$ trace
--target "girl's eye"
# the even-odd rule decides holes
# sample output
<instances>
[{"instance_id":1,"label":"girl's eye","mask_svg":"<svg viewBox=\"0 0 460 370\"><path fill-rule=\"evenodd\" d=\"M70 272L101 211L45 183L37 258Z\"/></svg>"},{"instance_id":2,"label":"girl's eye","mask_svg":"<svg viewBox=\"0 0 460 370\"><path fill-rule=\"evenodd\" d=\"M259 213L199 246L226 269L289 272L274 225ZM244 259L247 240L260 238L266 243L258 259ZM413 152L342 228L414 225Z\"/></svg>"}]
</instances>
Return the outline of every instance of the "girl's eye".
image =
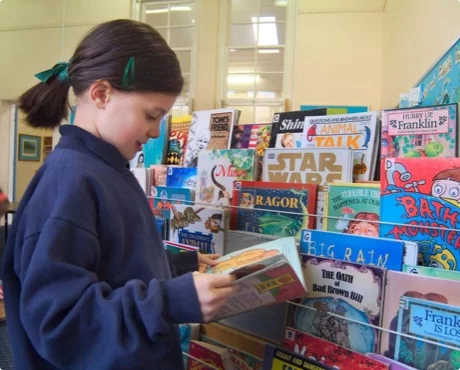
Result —
<instances>
[{"instance_id":1,"label":"girl's eye","mask_svg":"<svg viewBox=\"0 0 460 370\"><path fill-rule=\"evenodd\" d=\"M157 117L154 117L148 114L146 114L146 120L149 121L153 121L157 119Z\"/></svg>"}]
</instances>

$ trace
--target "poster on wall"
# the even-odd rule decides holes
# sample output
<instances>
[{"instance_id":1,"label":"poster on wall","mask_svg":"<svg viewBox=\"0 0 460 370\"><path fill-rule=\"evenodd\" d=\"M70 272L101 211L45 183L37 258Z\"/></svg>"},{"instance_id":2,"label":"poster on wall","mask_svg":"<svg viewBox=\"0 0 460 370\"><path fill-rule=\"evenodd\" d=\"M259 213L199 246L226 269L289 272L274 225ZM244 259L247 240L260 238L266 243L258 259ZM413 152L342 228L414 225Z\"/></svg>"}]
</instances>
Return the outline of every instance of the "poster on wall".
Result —
<instances>
[{"instance_id":1,"label":"poster on wall","mask_svg":"<svg viewBox=\"0 0 460 370\"><path fill-rule=\"evenodd\" d=\"M419 81L416 85L416 87L421 87L422 93L421 106L425 106L436 105L460 102L460 37L439 60L439 61L434 64Z\"/></svg>"},{"instance_id":2,"label":"poster on wall","mask_svg":"<svg viewBox=\"0 0 460 370\"><path fill-rule=\"evenodd\" d=\"M300 110L304 111L322 108L326 108L327 110L326 115L349 114L353 113L357 113L368 112L369 108L368 106L349 106L329 105L301 105Z\"/></svg>"}]
</instances>

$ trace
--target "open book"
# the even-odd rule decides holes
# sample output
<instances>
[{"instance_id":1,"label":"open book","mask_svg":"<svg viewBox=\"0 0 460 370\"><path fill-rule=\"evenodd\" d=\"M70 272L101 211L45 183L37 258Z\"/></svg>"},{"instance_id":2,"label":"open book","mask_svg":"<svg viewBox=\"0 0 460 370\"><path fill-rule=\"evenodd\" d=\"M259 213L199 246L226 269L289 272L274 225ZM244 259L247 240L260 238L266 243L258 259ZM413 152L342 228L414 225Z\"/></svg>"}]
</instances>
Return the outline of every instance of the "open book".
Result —
<instances>
[{"instance_id":1,"label":"open book","mask_svg":"<svg viewBox=\"0 0 460 370\"><path fill-rule=\"evenodd\" d=\"M217 320L267 305L286 301L306 295L306 285L304 279L298 252L294 236L271 241L228 254L216 260L218 265L208 268L207 273L230 273L237 276L235 283L238 287L237 293L233 294L213 319Z\"/></svg>"}]
</instances>

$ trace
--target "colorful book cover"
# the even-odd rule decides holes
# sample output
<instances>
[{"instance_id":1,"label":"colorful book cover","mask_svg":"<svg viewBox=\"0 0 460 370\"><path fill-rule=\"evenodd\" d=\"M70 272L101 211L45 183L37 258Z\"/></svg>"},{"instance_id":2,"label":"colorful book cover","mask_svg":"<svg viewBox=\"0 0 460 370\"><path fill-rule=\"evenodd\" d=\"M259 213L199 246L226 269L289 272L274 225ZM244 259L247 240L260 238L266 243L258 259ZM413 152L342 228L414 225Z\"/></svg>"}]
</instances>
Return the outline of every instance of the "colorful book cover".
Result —
<instances>
[{"instance_id":1,"label":"colorful book cover","mask_svg":"<svg viewBox=\"0 0 460 370\"><path fill-rule=\"evenodd\" d=\"M366 266L337 260L322 258L314 256L302 255L303 268L308 294L299 304L308 308L290 304L287 320L287 326L318 337L349 349L363 354L377 350L380 332L372 327L348 321L350 319L380 327L383 312L382 307L384 292L386 270L375 266ZM330 314L330 312L343 317L343 319Z\"/></svg>"},{"instance_id":2,"label":"colorful book cover","mask_svg":"<svg viewBox=\"0 0 460 370\"><path fill-rule=\"evenodd\" d=\"M460 308L432 301L423 300L411 297L404 296L400 298L400 307L398 317L397 331L403 334L406 334L438 343L434 344L416 340L400 335L396 336L395 353L394 359L414 367L421 370L428 370L441 368L446 369L460 369L460 320ZM459 349L455 350L441 346L445 344Z\"/></svg>"},{"instance_id":3,"label":"colorful book cover","mask_svg":"<svg viewBox=\"0 0 460 370\"><path fill-rule=\"evenodd\" d=\"M449 270L460 270L460 264L458 260L460 255L460 158L387 158L382 160L381 193L381 218L380 237L414 241L418 243L419 249L419 265L442 268Z\"/></svg>"},{"instance_id":4,"label":"colorful book cover","mask_svg":"<svg viewBox=\"0 0 460 370\"><path fill-rule=\"evenodd\" d=\"M286 349L267 344L265 350L263 365L263 370L337 370L337 369L310 358L304 357Z\"/></svg>"},{"instance_id":5,"label":"colorful book cover","mask_svg":"<svg viewBox=\"0 0 460 370\"><path fill-rule=\"evenodd\" d=\"M186 244L191 246L198 247L201 253L212 254L224 254L225 230L229 220L226 211L214 208L181 204L176 205L172 204L171 206L169 234L169 240L177 243Z\"/></svg>"},{"instance_id":6,"label":"colorful book cover","mask_svg":"<svg viewBox=\"0 0 460 370\"><path fill-rule=\"evenodd\" d=\"M179 243L172 242L167 240L163 240L163 245L165 249L174 254L176 254L184 252L194 251L198 251L198 249L199 248L188 245Z\"/></svg>"},{"instance_id":7,"label":"colorful book cover","mask_svg":"<svg viewBox=\"0 0 460 370\"><path fill-rule=\"evenodd\" d=\"M288 237L275 240L225 255L216 260L217 265L207 268L206 273L218 274L225 273L234 274L237 278L233 284L237 287L236 292L231 295L226 303L222 306L214 317L214 320L218 320L261 307L283 302L306 295L305 282L294 237Z\"/></svg>"},{"instance_id":8,"label":"colorful book cover","mask_svg":"<svg viewBox=\"0 0 460 370\"><path fill-rule=\"evenodd\" d=\"M317 186L312 184L295 184L252 181L235 181L232 202L233 207L232 212L232 229L258 233L276 235L281 237L294 236L299 242L302 229L314 227L314 217L310 217L315 213Z\"/></svg>"},{"instance_id":9,"label":"colorful book cover","mask_svg":"<svg viewBox=\"0 0 460 370\"><path fill-rule=\"evenodd\" d=\"M442 303L460 307L460 296L458 293L460 290L460 282L413 274L392 271L388 271L383 308L384 315L381 327L388 330L397 331L398 327L398 317L400 306L400 298L404 296ZM397 335L383 330L381 332L381 339L380 354L390 358L395 358L395 347ZM448 366L444 368L450 369Z\"/></svg>"},{"instance_id":10,"label":"colorful book cover","mask_svg":"<svg viewBox=\"0 0 460 370\"><path fill-rule=\"evenodd\" d=\"M210 366L214 369L225 370L232 369L232 365L229 351L225 348L200 341L193 340L190 342L189 353L191 357L188 360L188 370L204 370L211 369Z\"/></svg>"},{"instance_id":11,"label":"colorful book cover","mask_svg":"<svg viewBox=\"0 0 460 370\"><path fill-rule=\"evenodd\" d=\"M286 328L283 343L284 348L308 358L313 358L314 360L321 361L327 365L339 369L353 369L360 370L372 369L385 370L390 369L388 365L359 353L337 345L328 341L308 334L292 328Z\"/></svg>"},{"instance_id":12,"label":"colorful book cover","mask_svg":"<svg viewBox=\"0 0 460 370\"><path fill-rule=\"evenodd\" d=\"M402 271L408 273L434 277L442 279L455 280L460 281L460 271L455 271L442 269L423 266L416 266L404 264Z\"/></svg>"},{"instance_id":13,"label":"colorful book cover","mask_svg":"<svg viewBox=\"0 0 460 370\"><path fill-rule=\"evenodd\" d=\"M445 104L436 106L386 110L382 112L381 158L395 158L400 157L413 158L430 157L428 158L441 157L455 157L459 155L457 142L458 132L458 104Z\"/></svg>"},{"instance_id":14,"label":"colorful book cover","mask_svg":"<svg viewBox=\"0 0 460 370\"><path fill-rule=\"evenodd\" d=\"M405 248L404 242L390 239L368 237L359 235L343 234L318 230L303 230L300 243L300 252L314 256L336 259L363 265L374 266L399 271L401 271L404 260Z\"/></svg>"},{"instance_id":15,"label":"colorful book cover","mask_svg":"<svg viewBox=\"0 0 460 370\"><path fill-rule=\"evenodd\" d=\"M319 230L323 230L324 228L324 220L325 205L327 194L327 186L320 185L318 188L317 197L316 218L316 229Z\"/></svg>"},{"instance_id":16,"label":"colorful book cover","mask_svg":"<svg viewBox=\"0 0 460 370\"><path fill-rule=\"evenodd\" d=\"M317 109L305 111L295 111L276 113L273 116L270 139L269 148L301 148L302 134L303 131L305 118L309 116L317 116L326 114L326 108L320 108L322 109Z\"/></svg>"},{"instance_id":17,"label":"colorful book cover","mask_svg":"<svg viewBox=\"0 0 460 370\"><path fill-rule=\"evenodd\" d=\"M265 152L264 156L263 171L263 181L275 182L302 183L324 185L329 182L352 182L352 153L351 149L346 148L324 149L326 148L306 149L278 149L268 148Z\"/></svg>"},{"instance_id":18,"label":"colorful book cover","mask_svg":"<svg viewBox=\"0 0 460 370\"><path fill-rule=\"evenodd\" d=\"M391 370L418 370L410 366L403 364L402 363L392 359L390 359L382 355L374 353L369 353L365 355L367 356L378 361L385 363L389 365Z\"/></svg>"},{"instance_id":19,"label":"colorful book cover","mask_svg":"<svg viewBox=\"0 0 460 370\"><path fill-rule=\"evenodd\" d=\"M169 221L170 215L171 204L191 204L193 200L193 191L189 189L173 187L161 186L151 186L151 195L149 198L149 202L155 216L162 217Z\"/></svg>"},{"instance_id":20,"label":"colorful book cover","mask_svg":"<svg viewBox=\"0 0 460 370\"><path fill-rule=\"evenodd\" d=\"M200 202L223 206L228 206L232 205L233 189L234 180L255 180L256 176L256 157L254 149L230 149L228 150L222 150L202 151L199 155L198 168L197 172L198 180L195 201Z\"/></svg>"},{"instance_id":21,"label":"colorful book cover","mask_svg":"<svg viewBox=\"0 0 460 370\"><path fill-rule=\"evenodd\" d=\"M380 184L332 183L328 185L325 209L324 230L350 234L377 237L379 233L380 195Z\"/></svg>"},{"instance_id":22,"label":"colorful book cover","mask_svg":"<svg viewBox=\"0 0 460 370\"><path fill-rule=\"evenodd\" d=\"M199 153L205 150L221 150L230 148L232 131L234 126L235 112L234 108L223 108L219 109L193 112L185 158L184 163L184 167L197 167L198 161Z\"/></svg>"},{"instance_id":23,"label":"colorful book cover","mask_svg":"<svg viewBox=\"0 0 460 370\"><path fill-rule=\"evenodd\" d=\"M354 180L372 180L374 174L377 154L376 145L379 132L377 112L368 112L363 113L310 117L306 117L302 138L302 148L326 148L330 149L334 148L347 147L352 149L353 153L353 176Z\"/></svg>"},{"instance_id":24,"label":"colorful book cover","mask_svg":"<svg viewBox=\"0 0 460 370\"><path fill-rule=\"evenodd\" d=\"M188 137L192 118L191 116L173 116L171 120L169 132L169 137L166 156L165 160L165 164L172 165L184 165L185 153L188 141Z\"/></svg>"},{"instance_id":25,"label":"colorful book cover","mask_svg":"<svg viewBox=\"0 0 460 370\"><path fill-rule=\"evenodd\" d=\"M268 147L270 136L271 124L242 124L238 125L235 125L233 129L232 138L230 148L233 149L247 149L252 148L256 149L263 146L264 148Z\"/></svg>"},{"instance_id":26,"label":"colorful book cover","mask_svg":"<svg viewBox=\"0 0 460 370\"><path fill-rule=\"evenodd\" d=\"M188 188L186 189L196 190L197 178L197 167L168 167L166 179L166 186L169 187Z\"/></svg>"},{"instance_id":27,"label":"colorful book cover","mask_svg":"<svg viewBox=\"0 0 460 370\"><path fill-rule=\"evenodd\" d=\"M164 165L153 165L149 167L151 168L149 169L153 170L153 180L151 185L154 186L166 186L166 179L168 166Z\"/></svg>"},{"instance_id":28,"label":"colorful book cover","mask_svg":"<svg viewBox=\"0 0 460 370\"><path fill-rule=\"evenodd\" d=\"M169 128L170 116L165 116L160 123L160 135L156 138L150 138L147 142L143 147L142 151L145 157L144 162L147 168L153 165L159 165L163 164L166 152L167 143Z\"/></svg>"},{"instance_id":29,"label":"colorful book cover","mask_svg":"<svg viewBox=\"0 0 460 370\"><path fill-rule=\"evenodd\" d=\"M368 106L346 106L326 105L301 105L299 109L308 111L309 110L322 108L326 108L326 115L349 114L353 113L357 113L368 112L369 108Z\"/></svg>"}]
</instances>

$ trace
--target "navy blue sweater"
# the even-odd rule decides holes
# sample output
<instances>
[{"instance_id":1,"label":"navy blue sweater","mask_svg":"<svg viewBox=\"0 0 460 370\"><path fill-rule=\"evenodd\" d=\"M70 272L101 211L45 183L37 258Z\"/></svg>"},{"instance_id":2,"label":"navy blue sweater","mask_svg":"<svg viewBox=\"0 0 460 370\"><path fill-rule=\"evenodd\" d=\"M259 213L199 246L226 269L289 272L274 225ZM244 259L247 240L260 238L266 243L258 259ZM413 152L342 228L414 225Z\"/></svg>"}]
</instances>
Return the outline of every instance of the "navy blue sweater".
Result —
<instances>
[{"instance_id":1,"label":"navy blue sweater","mask_svg":"<svg viewBox=\"0 0 460 370\"><path fill-rule=\"evenodd\" d=\"M78 127L65 125L61 129L62 139L30 184L16 213L4 256L3 280L8 328L17 370L46 369L84 370L125 369L184 369L176 323L200 322L202 317L191 273L174 277L168 256L162 245L148 202L136 179L126 166L127 162L116 148ZM192 268L196 268L196 254L178 255ZM183 260L177 272L184 272Z\"/></svg>"}]
</instances>

